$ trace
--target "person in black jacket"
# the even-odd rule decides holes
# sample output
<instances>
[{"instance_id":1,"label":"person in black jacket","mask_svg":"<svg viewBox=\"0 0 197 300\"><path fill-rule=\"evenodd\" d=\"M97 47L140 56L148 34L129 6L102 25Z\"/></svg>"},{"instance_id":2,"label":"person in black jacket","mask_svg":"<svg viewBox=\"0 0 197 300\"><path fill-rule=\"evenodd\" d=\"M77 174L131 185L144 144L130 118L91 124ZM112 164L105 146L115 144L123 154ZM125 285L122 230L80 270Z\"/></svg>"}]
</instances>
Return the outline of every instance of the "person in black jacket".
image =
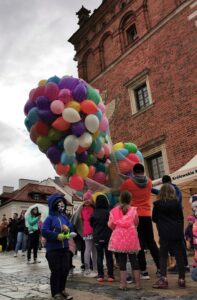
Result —
<instances>
[{"instance_id":1,"label":"person in black jacket","mask_svg":"<svg viewBox=\"0 0 197 300\"><path fill-rule=\"evenodd\" d=\"M161 276L159 280L153 285L153 288L168 288L168 283L166 275L167 273L167 262L168 252L170 248L173 248L175 252L175 256L177 264L178 270L179 275L178 284L180 288L185 288L185 272L183 255L182 251L183 231L183 214L182 209L179 204L176 196L176 192L174 188L171 184L163 184L159 194L159 199L154 204L152 220L156 223L160 239L160 272Z\"/></svg>"},{"instance_id":2,"label":"person in black jacket","mask_svg":"<svg viewBox=\"0 0 197 300\"><path fill-rule=\"evenodd\" d=\"M25 254L27 242L27 229L25 225L25 211L22 211L18 220L17 221L17 241L15 249L14 257L17 257L19 249L21 248L22 250L22 256L26 255Z\"/></svg>"},{"instance_id":3,"label":"person in black jacket","mask_svg":"<svg viewBox=\"0 0 197 300\"><path fill-rule=\"evenodd\" d=\"M107 197L104 195L98 195L96 199L96 202L95 209L91 217L90 222L90 223L93 228L93 239L96 247L97 253L97 262L98 276L97 281L99 282L103 282L104 280L104 274L103 265L104 253L105 253L107 265L108 275L108 282L113 282L114 280L113 269L113 256L112 252L108 250L108 245L111 234L111 230L108 226L109 214L109 205Z\"/></svg>"}]
</instances>

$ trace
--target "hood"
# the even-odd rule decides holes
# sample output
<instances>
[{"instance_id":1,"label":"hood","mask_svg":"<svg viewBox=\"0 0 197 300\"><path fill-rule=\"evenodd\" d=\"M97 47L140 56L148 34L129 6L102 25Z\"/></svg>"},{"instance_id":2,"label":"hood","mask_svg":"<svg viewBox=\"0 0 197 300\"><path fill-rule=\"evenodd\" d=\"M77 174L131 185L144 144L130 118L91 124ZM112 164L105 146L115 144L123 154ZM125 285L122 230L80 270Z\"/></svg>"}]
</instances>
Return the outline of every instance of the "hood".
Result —
<instances>
[{"instance_id":1,"label":"hood","mask_svg":"<svg viewBox=\"0 0 197 300\"><path fill-rule=\"evenodd\" d=\"M49 195L48 199L49 213L52 214L50 213L54 214L55 212L54 207L57 202L61 200L63 200L66 205L66 203L63 195L58 193L55 193L53 194L50 196Z\"/></svg>"},{"instance_id":2,"label":"hood","mask_svg":"<svg viewBox=\"0 0 197 300\"><path fill-rule=\"evenodd\" d=\"M103 209L109 209L109 203L107 197L104 195L98 195L96 199L96 203L95 208L98 209L102 208Z\"/></svg>"},{"instance_id":3,"label":"hood","mask_svg":"<svg viewBox=\"0 0 197 300\"><path fill-rule=\"evenodd\" d=\"M161 211L166 211L170 212L171 210L171 212L177 210L178 207L179 209L179 204L177 200L178 199L173 199L175 200L158 200L153 203L156 208Z\"/></svg>"},{"instance_id":4,"label":"hood","mask_svg":"<svg viewBox=\"0 0 197 300\"><path fill-rule=\"evenodd\" d=\"M143 175L144 176L139 176L133 175L131 176L133 180L137 185L137 186L141 188L145 188L148 184L148 179L147 177Z\"/></svg>"}]
</instances>

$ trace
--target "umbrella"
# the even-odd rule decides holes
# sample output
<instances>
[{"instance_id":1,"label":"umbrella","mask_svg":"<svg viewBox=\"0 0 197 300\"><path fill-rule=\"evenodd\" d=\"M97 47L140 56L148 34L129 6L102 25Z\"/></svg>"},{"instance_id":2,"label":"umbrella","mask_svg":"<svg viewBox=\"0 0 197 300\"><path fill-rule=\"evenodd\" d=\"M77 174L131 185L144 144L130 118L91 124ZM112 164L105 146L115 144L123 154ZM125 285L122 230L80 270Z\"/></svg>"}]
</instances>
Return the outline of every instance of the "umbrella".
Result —
<instances>
[{"instance_id":1,"label":"umbrella","mask_svg":"<svg viewBox=\"0 0 197 300\"><path fill-rule=\"evenodd\" d=\"M44 222L47 217L49 213L49 211L48 206L46 206L42 204L35 204L31 206L27 209L27 210L25 214L25 222L27 227L27 219L30 214L32 209L36 207L38 208L39 213L41 213L41 222Z\"/></svg>"}]
</instances>

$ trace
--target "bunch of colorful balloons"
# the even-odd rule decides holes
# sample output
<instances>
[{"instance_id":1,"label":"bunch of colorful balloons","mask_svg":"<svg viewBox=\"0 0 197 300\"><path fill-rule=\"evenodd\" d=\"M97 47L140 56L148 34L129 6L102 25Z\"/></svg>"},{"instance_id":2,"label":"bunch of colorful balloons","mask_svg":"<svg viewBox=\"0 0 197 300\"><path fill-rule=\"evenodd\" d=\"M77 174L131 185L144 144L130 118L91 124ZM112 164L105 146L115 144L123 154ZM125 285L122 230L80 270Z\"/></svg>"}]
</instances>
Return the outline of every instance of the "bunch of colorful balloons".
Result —
<instances>
[{"instance_id":1,"label":"bunch of colorful balloons","mask_svg":"<svg viewBox=\"0 0 197 300\"><path fill-rule=\"evenodd\" d=\"M62 78L55 76L45 80L41 80L36 88L31 90L29 94L29 98L25 105L24 110L26 116L25 121L26 127L30 133L30 138L49 159L53 165L58 175L62 176L66 184L76 190L82 190L84 186L84 179L88 177L104 185L107 180L109 160L111 148L108 142L108 137L107 133L108 127L108 120L105 114L105 106L98 91L83 80L69 76L65 76Z\"/></svg>"},{"instance_id":2,"label":"bunch of colorful balloons","mask_svg":"<svg viewBox=\"0 0 197 300\"><path fill-rule=\"evenodd\" d=\"M142 153L138 150L137 146L133 143L127 142L129 143L118 142L120 143L116 143L112 148L112 153L114 156L118 166L119 172L125 175L131 175L133 168L133 166L137 163L142 163L143 165L143 157Z\"/></svg>"}]
</instances>

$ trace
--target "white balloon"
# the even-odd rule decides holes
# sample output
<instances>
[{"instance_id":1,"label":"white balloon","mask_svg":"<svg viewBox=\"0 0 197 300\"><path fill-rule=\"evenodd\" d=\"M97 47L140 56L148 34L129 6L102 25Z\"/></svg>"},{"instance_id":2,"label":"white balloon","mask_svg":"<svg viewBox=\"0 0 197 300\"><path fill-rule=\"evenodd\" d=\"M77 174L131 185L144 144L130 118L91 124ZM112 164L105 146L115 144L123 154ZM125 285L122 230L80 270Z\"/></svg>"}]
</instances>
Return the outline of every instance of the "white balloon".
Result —
<instances>
[{"instance_id":1,"label":"white balloon","mask_svg":"<svg viewBox=\"0 0 197 300\"><path fill-rule=\"evenodd\" d=\"M70 155L75 153L77 150L79 146L79 141L77 137L73 135L70 135L66 137L64 141L64 148L66 152L66 153Z\"/></svg>"},{"instance_id":2,"label":"white balloon","mask_svg":"<svg viewBox=\"0 0 197 300\"><path fill-rule=\"evenodd\" d=\"M81 119L79 114L75 109L71 108L65 108L62 114L63 119L68 122L73 123L80 121Z\"/></svg>"},{"instance_id":3,"label":"white balloon","mask_svg":"<svg viewBox=\"0 0 197 300\"><path fill-rule=\"evenodd\" d=\"M91 133L95 133L98 130L99 126L99 119L97 118L98 117L92 114L91 114L89 115L85 118L85 125L89 132L90 131Z\"/></svg>"},{"instance_id":4,"label":"white balloon","mask_svg":"<svg viewBox=\"0 0 197 300\"><path fill-rule=\"evenodd\" d=\"M92 137L90 133L85 132L83 135L78 138L79 141L79 145L83 148L89 148L91 146L92 142Z\"/></svg>"}]
</instances>

